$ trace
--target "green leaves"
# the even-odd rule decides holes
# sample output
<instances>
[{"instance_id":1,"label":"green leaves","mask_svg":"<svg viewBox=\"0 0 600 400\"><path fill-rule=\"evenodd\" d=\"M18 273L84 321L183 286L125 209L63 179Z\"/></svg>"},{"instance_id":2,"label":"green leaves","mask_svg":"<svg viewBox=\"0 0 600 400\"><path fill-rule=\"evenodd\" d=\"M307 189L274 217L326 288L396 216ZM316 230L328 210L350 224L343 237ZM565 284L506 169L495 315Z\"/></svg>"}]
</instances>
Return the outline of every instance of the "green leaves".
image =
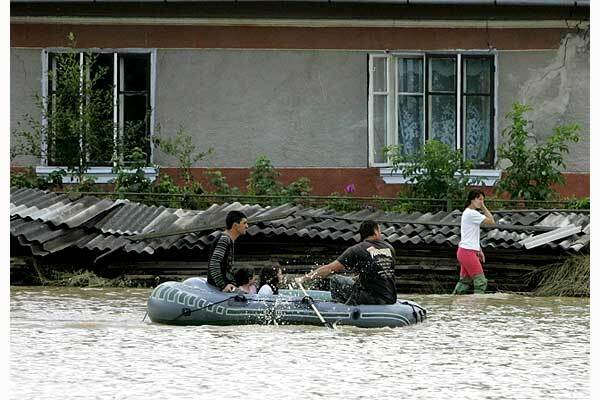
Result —
<instances>
[{"instance_id":1,"label":"green leaves","mask_svg":"<svg viewBox=\"0 0 600 400\"><path fill-rule=\"evenodd\" d=\"M536 200L550 200L556 197L556 193L551 186L556 184L563 185L564 179L560 170L565 168L564 156L569 153L569 142L575 143L580 140L580 127L577 123L558 126L553 129L553 133L545 143L540 143L537 138L532 132L532 122L525 117L525 113L532 110L531 106L515 103L511 111L506 116L512 120L511 125L502 132L505 141L498 149L499 162L507 161L511 164L504 169L504 173L496 188L497 195L508 193L511 199Z\"/></svg>"},{"instance_id":2,"label":"green leaves","mask_svg":"<svg viewBox=\"0 0 600 400\"><path fill-rule=\"evenodd\" d=\"M473 167L472 161L463 159L462 150L454 150L447 145L437 140L429 140L416 154L402 155L399 146L389 146L384 149L391 161L393 172L400 171L403 177L412 185L409 190L410 196L432 199L460 200L465 197L468 186L480 183L478 179L470 178L470 172Z\"/></svg>"},{"instance_id":3,"label":"green leaves","mask_svg":"<svg viewBox=\"0 0 600 400\"><path fill-rule=\"evenodd\" d=\"M155 144L163 151L167 154L177 158L179 162L180 173L187 187L191 188L193 192L201 193L204 191L199 187L199 183L194 178L191 171L192 167L201 160L204 159L214 151L211 147L206 151L201 151L197 150L191 136L183 125L179 125L176 134L174 138L157 136L153 139Z\"/></svg>"}]
</instances>

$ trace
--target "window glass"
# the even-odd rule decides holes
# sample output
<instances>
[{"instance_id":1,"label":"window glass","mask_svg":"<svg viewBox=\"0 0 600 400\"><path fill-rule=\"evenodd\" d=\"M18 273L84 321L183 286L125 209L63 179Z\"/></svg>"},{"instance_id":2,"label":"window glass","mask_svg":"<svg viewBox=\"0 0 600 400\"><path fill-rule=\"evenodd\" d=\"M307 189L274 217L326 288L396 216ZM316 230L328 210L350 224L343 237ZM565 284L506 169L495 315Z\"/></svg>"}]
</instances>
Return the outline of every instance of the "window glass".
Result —
<instances>
[{"instance_id":1,"label":"window glass","mask_svg":"<svg viewBox=\"0 0 600 400\"><path fill-rule=\"evenodd\" d=\"M115 154L126 162L132 148L136 146L146 151L148 163L150 154L148 140L150 129L148 115L150 111L150 54L120 54L117 72L114 67L115 53L80 53L48 53L48 96L49 114L47 120L49 133L45 139L48 149L48 165L76 165L82 157L90 166L107 166L112 164ZM120 82L116 110L114 99L114 80ZM117 142L118 146L115 151L115 132L120 132L115 125L115 120L122 126Z\"/></svg>"},{"instance_id":2,"label":"window glass","mask_svg":"<svg viewBox=\"0 0 600 400\"><path fill-rule=\"evenodd\" d=\"M387 145L387 106L387 95L374 95L373 109L374 116L373 127L374 130L373 141L374 148L372 150L374 153L374 163L385 163L387 160L382 151L383 147Z\"/></svg>"},{"instance_id":3,"label":"window glass","mask_svg":"<svg viewBox=\"0 0 600 400\"><path fill-rule=\"evenodd\" d=\"M398 61L398 92L403 93L423 93L423 59L422 58L400 58Z\"/></svg>"},{"instance_id":4,"label":"window glass","mask_svg":"<svg viewBox=\"0 0 600 400\"><path fill-rule=\"evenodd\" d=\"M123 116L123 122L122 153L124 161L131 161L131 155L134 147L138 147L149 154L149 145L146 133L147 127L148 99L146 95L124 95L123 98L124 111Z\"/></svg>"},{"instance_id":5,"label":"window glass","mask_svg":"<svg viewBox=\"0 0 600 400\"><path fill-rule=\"evenodd\" d=\"M465 159L474 160L476 168L493 168L494 156L494 60L494 55L465 52L454 54L425 54L421 55L403 54L390 55L387 59L393 64L386 64L386 59L378 55L372 57L371 64L374 69L370 83L370 94L373 104L370 128L371 141L374 145L375 164L385 164L388 160L378 151L385 145L398 145L403 155L413 154L422 147L426 139L441 141L453 149L461 148ZM387 70L395 72L387 77ZM460 76L461 84L457 85Z\"/></svg>"},{"instance_id":6,"label":"window glass","mask_svg":"<svg viewBox=\"0 0 600 400\"><path fill-rule=\"evenodd\" d=\"M51 54L48 59L49 63L48 70L48 86L49 90L48 103L49 114L48 123L48 135L46 139L49 165L61 165L76 164L80 157L81 146L77 124L79 119L80 81L80 61L79 54Z\"/></svg>"},{"instance_id":7,"label":"window glass","mask_svg":"<svg viewBox=\"0 0 600 400\"><path fill-rule=\"evenodd\" d=\"M373 60L373 88L374 92L387 92L387 58L379 57L374 57Z\"/></svg>"},{"instance_id":8,"label":"window glass","mask_svg":"<svg viewBox=\"0 0 600 400\"><path fill-rule=\"evenodd\" d=\"M433 92L455 92L456 88L456 62L455 58L439 58L430 58L429 69L429 90Z\"/></svg>"},{"instance_id":9,"label":"window glass","mask_svg":"<svg viewBox=\"0 0 600 400\"><path fill-rule=\"evenodd\" d=\"M124 85L123 90L130 91L145 91L149 89L149 56L146 54L136 54L134 55L129 54L123 55L124 61Z\"/></svg>"},{"instance_id":10,"label":"window glass","mask_svg":"<svg viewBox=\"0 0 600 400\"><path fill-rule=\"evenodd\" d=\"M415 153L423 144L423 125L424 121L423 116L423 95L400 95L398 98L398 144L401 145L401 153L406 155Z\"/></svg>"},{"instance_id":11,"label":"window glass","mask_svg":"<svg viewBox=\"0 0 600 400\"><path fill-rule=\"evenodd\" d=\"M454 96L446 95L431 95L430 98L429 107L430 119L429 138L432 139L438 140L448 145L452 148L456 148L456 100Z\"/></svg>"},{"instance_id":12,"label":"window glass","mask_svg":"<svg viewBox=\"0 0 600 400\"><path fill-rule=\"evenodd\" d=\"M486 96L467 96L464 102L464 109L465 121L464 125L465 137L465 157L470 160L474 161L476 165L480 165L488 159L490 148L491 116L490 97Z\"/></svg>"},{"instance_id":13,"label":"window glass","mask_svg":"<svg viewBox=\"0 0 600 400\"><path fill-rule=\"evenodd\" d=\"M464 78L465 89L465 93L490 94L490 89L491 81L490 77L491 73L490 68L490 62L488 58L466 58L464 62L463 74Z\"/></svg>"},{"instance_id":14,"label":"window glass","mask_svg":"<svg viewBox=\"0 0 600 400\"><path fill-rule=\"evenodd\" d=\"M114 53L102 53L98 54L85 55L85 59L89 64L89 72L87 72L87 78L93 85L94 101L89 104L90 112L94 114L93 118L87 119L90 121L89 128L89 134L85 135L84 146L84 150L87 155L90 165L101 166L110 165L114 154L114 138L113 119L114 109L113 104L114 57Z\"/></svg>"}]
</instances>

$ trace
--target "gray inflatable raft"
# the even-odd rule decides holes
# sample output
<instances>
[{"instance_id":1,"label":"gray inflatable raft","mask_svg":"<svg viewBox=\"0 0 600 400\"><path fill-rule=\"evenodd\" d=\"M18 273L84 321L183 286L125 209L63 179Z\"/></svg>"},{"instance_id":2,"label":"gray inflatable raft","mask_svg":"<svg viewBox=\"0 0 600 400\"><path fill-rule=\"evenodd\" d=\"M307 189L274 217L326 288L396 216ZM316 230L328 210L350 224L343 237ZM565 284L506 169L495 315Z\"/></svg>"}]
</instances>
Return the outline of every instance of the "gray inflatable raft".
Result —
<instances>
[{"instance_id":1,"label":"gray inflatable raft","mask_svg":"<svg viewBox=\"0 0 600 400\"><path fill-rule=\"evenodd\" d=\"M190 278L183 282L165 282L156 287L152 292L147 303L148 315L152 322L179 325L198 325L279 324L284 325L288 324L323 325L305 297L295 290L280 290L280 295L264 296L229 293L224 293L212 286L207 284L205 278ZM424 321L426 317L426 310L413 301L399 299L395 304L385 305L364 305L352 306L330 301L330 292L309 290L308 294L325 320L335 325L351 325L359 327L396 327L409 325Z\"/></svg>"}]
</instances>

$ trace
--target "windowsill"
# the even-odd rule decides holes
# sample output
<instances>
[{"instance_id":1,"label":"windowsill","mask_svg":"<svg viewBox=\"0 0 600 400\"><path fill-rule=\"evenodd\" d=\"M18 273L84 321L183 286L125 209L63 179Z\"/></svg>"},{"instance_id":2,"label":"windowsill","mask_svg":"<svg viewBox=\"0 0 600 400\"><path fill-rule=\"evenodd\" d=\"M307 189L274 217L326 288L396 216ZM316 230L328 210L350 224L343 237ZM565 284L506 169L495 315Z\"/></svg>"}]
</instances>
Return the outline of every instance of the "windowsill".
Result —
<instances>
[{"instance_id":1,"label":"windowsill","mask_svg":"<svg viewBox=\"0 0 600 400\"><path fill-rule=\"evenodd\" d=\"M480 178L483 182L483 186L494 186L500 178L502 171L498 170L475 169L471 171L469 176L473 178ZM380 167L380 175L383 179L386 184L404 184L408 183L408 179L404 178L400 172L392 173L392 167Z\"/></svg>"},{"instance_id":2,"label":"windowsill","mask_svg":"<svg viewBox=\"0 0 600 400\"><path fill-rule=\"evenodd\" d=\"M90 167L85 174L96 178L95 183L104 184L116 179L117 175L112 171L112 167ZM36 166L36 174L39 176L47 176L51 173L62 169L66 171L66 167L54 166ZM143 170L146 178L153 182L156 178L158 173L158 169L153 167L145 167ZM62 181L66 184L79 183L78 177L72 177L68 174L62 177ZM124 169L124 171L131 172L135 172L135 169Z\"/></svg>"}]
</instances>

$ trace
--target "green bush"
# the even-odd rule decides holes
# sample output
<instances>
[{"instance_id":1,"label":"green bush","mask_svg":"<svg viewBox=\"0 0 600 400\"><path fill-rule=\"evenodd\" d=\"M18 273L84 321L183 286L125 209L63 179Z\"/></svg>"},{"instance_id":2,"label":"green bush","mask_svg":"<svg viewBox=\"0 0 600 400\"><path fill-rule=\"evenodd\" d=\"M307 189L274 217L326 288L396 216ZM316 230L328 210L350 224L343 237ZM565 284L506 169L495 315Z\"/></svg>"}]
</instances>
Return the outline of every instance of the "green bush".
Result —
<instances>
[{"instance_id":1,"label":"green bush","mask_svg":"<svg viewBox=\"0 0 600 400\"><path fill-rule=\"evenodd\" d=\"M184 125L180 125L177 130L176 134L174 138L164 137L157 135L153 139L155 144L163 151L167 154L176 158L179 163L179 171L180 175L183 179L185 187L189 193L203 193L204 191L199 182L194 180L191 169L196 163L205 158L214 151L211 147L205 152L197 150L193 143L192 136L187 131Z\"/></svg>"},{"instance_id":2,"label":"green bush","mask_svg":"<svg viewBox=\"0 0 600 400\"><path fill-rule=\"evenodd\" d=\"M294 202L296 197L300 197L308 195L312 190L309 179L304 176L294 181L287 186L278 181L280 174L273 166L270 161L265 155L261 155L256 159L255 164L251 171L250 176L247 180L247 192L249 195L264 196L278 196L278 198L260 200L261 204L270 205L279 205L288 202Z\"/></svg>"},{"instance_id":3,"label":"green bush","mask_svg":"<svg viewBox=\"0 0 600 400\"><path fill-rule=\"evenodd\" d=\"M563 157L569 153L568 142L578 142L580 138L579 133L581 127L577 124L561 125L554 128L553 133L546 142L540 143L532 131L532 121L526 119L525 114L533 109L525 104L514 103L511 112L506 115L513 123L502 132L505 141L498 149L499 163L507 161L511 164L504 169L504 173L496 188L497 195L507 193L511 199L534 200L552 200L558 196L551 186L556 184L564 185L564 178L559 170L565 168Z\"/></svg>"},{"instance_id":4,"label":"green bush","mask_svg":"<svg viewBox=\"0 0 600 400\"><path fill-rule=\"evenodd\" d=\"M255 164L251 171L250 176L247 180L247 192L251 195L264 195L277 196L281 194L282 188L281 183L277 180L280 175L272 165L270 160L266 156L262 155L256 159Z\"/></svg>"},{"instance_id":5,"label":"green bush","mask_svg":"<svg viewBox=\"0 0 600 400\"><path fill-rule=\"evenodd\" d=\"M578 199L573 199L569 201L566 205L566 208L571 209L578 209L589 210L590 208L590 200L589 196L584 198Z\"/></svg>"},{"instance_id":6,"label":"green bush","mask_svg":"<svg viewBox=\"0 0 600 400\"><path fill-rule=\"evenodd\" d=\"M128 158L133 162L128 168L124 168L120 162L117 166L113 168L113 173L115 173L116 177L113 182L114 184L114 191L118 193L131 192L141 192L146 193L152 191L152 183L145 175L144 168L146 165L146 153L141 148L136 146L132 150Z\"/></svg>"},{"instance_id":7,"label":"green bush","mask_svg":"<svg viewBox=\"0 0 600 400\"><path fill-rule=\"evenodd\" d=\"M429 140L420 150L413 154L403 155L399 146L386 146L383 151L389 156L393 172L400 171L402 175L410 185L408 190L404 195L408 197L439 200L432 202L423 201L418 204L406 205L406 211L413 209L422 211L449 208L453 208L455 203L460 204L466 196L470 185L481 184L480 180L469 177L473 165L472 161L463 159L462 150L454 150L447 145L437 140Z\"/></svg>"},{"instance_id":8,"label":"green bush","mask_svg":"<svg viewBox=\"0 0 600 400\"><path fill-rule=\"evenodd\" d=\"M214 189L214 191L210 193L225 195L235 195L242 194L238 187L231 187L227 182L226 178L220 170L209 170L204 173L208 178L210 184ZM236 200L231 199L235 202Z\"/></svg>"}]
</instances>

